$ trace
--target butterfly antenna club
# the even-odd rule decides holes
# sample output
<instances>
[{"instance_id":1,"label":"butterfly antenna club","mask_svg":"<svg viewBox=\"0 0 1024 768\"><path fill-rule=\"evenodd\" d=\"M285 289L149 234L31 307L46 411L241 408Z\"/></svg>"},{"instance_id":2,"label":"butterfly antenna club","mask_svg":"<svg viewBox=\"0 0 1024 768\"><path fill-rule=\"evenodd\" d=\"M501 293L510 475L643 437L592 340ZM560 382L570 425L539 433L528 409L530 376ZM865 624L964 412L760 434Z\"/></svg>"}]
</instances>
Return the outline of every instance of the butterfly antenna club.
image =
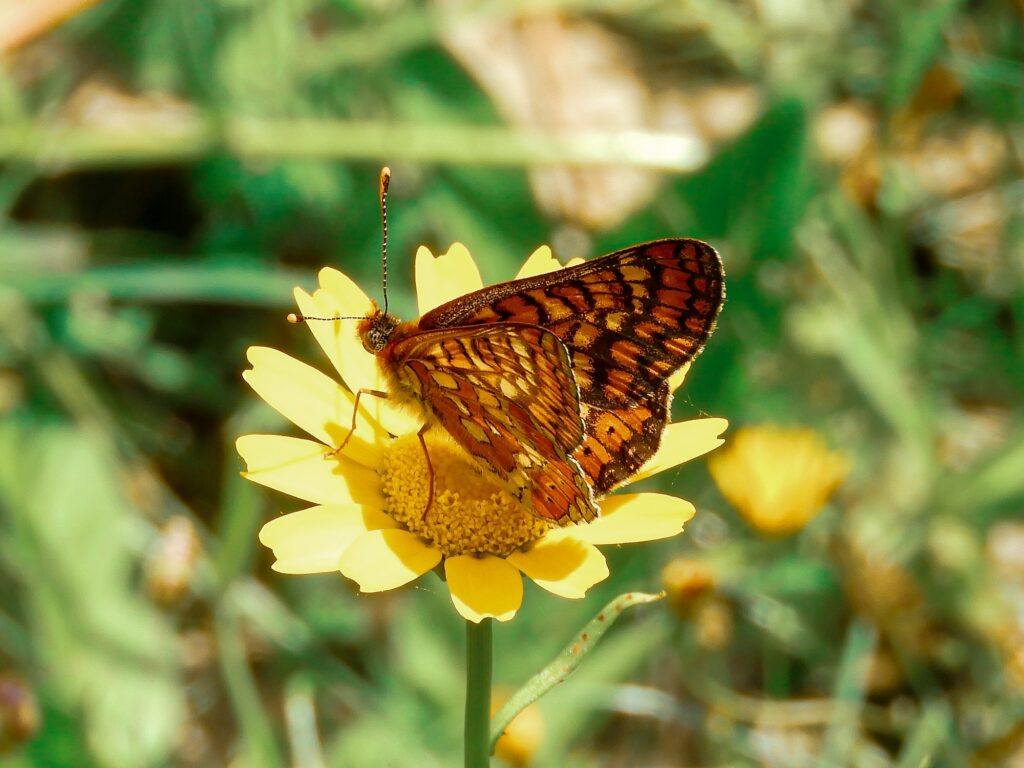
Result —
<instances>
[{"instance_id":1,"label":"butterfly antenna club","mask_svg":"<svg viewBox=\"0 0 1024 768\"><path fill-rule=\"evenodd\" d=\"M289 323L296 324L311 321L326 321L349 320L360 320L364 318L360 316L310 316L294 313L289 313L286 318Z\"/></svg>"}]
</instances>

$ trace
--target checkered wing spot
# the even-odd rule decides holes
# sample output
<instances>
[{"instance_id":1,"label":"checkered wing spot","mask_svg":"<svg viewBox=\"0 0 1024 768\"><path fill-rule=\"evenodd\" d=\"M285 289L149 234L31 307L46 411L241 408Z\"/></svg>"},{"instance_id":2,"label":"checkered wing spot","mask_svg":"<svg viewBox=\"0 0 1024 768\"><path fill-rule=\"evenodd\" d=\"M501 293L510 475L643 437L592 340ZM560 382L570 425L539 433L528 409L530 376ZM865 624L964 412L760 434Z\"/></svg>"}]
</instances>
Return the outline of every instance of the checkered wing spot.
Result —
<instances>
[{"instance_id":1,"label":"checkered wing spot","mask_svg":"<svg viewBox=\"0 0 1024 768\"><path fill-rule=\"evenodd\" d=\"M491 286L438 307L422 317L417 325L423 331L469 326L513 323L544 327L564 343L578 388L585 435L572 452L596 492L605 493L630 477L657 451L670 411L669 377L696 357L712 332L724 298L724 276L720 256L708 244L692 239L666 239L633 246L579 265L542 275Z\"/></svg>"}]
</instances>

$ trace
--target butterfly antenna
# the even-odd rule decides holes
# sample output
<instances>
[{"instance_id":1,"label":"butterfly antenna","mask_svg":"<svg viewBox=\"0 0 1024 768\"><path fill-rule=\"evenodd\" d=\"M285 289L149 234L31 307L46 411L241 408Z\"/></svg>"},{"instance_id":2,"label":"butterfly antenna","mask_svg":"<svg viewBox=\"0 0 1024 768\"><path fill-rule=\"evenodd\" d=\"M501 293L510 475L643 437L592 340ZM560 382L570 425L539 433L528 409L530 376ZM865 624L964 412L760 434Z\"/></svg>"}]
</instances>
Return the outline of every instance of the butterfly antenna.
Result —
<instances>
[{"instance_id":1,"label":"butterfly antenna","mask_svg":"<svg viewBox=\"0 0 1024 768\"><path fill-rule=\"evenodd\" d=\"M387 257L388 243L387 199L391 173L389 168L386 166L381 169L379 180L379 201L381 213L382 231L382 286L384 305L384 314L388 313L388 294L387 290L388 274L388 261Z\"/></svg>"},{"instance_id":2,"label":"butterfly antenna","mask_svg":"<svg viewBox=\"0 0 1024 768\"><path fill-rule=\"evenodd\" d=\"M295 313L289 313L286 318L289 323L296 324L311 321L326 321L347 320L351 319L360 320L364 318L360 316L307 316Z\"/></svg>"},{"instance_id":3,"label":"butterfly antenna","mask_svg":"<svg viewBox=\"0 0 1024 768\"><path fill-rule=\"evenodd\" d=\"M384 314L388 313L388 295L387 291L388 271L387 251L388 245L387 198L391 175L390 169L386 166L380 171L378 196L381 212L382 234L382 285L384 304ZM287 314L287 322L294 324L310 321L330 321L352 319L362 320L362 316L338 316L326 317L306 316L295 313Z\"/></svg>"}]
</instances>

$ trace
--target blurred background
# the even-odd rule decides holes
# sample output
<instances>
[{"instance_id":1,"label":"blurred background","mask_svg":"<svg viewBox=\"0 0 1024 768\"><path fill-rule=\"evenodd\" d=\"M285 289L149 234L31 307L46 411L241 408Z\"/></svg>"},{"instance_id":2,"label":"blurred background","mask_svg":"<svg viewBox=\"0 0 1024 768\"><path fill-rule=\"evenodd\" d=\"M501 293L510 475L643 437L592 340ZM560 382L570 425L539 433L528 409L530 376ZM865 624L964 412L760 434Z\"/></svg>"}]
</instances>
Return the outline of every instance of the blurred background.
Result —
<instances>
[{"instance_id":1,"label":"blurred background","mask_svg":"<svg viewBox=\"0 0 1024 768\"><path fill-rule=\"evenodd\" d=\"M434 576L399 594L360 598L343 577L274 575L255 535L262 523L299 502L244 482L232 441L242 432L291 430L241 382L247 345L272 345L324 368L308 333L284 322L294 284L310 288L321 265L339 266L374 293L379 283L376 171L392 165L392 305L412 318L414 247L466 243L489 281L508 280L535 246L549 242L563 261L670 234L707 238L724 255L730 295L717 332L674 401L676 419L716 415L731 420L726 448L648 483L694 501L700 511L682 538L609 550L613 576L580 602L561 601L529 586L521 615L495 631L499 699L547 662L607 600L627 589L668 590L668 600L636 609L612 629L574 677L517 720L498 752L510 767L1024 766L1024 107L1024 5L1018 0L432 0L2 0L0 21L0 764L16 768L194 766L341 768L451 766L461 763L462 625Z\"/></svg>"}]
</instances>

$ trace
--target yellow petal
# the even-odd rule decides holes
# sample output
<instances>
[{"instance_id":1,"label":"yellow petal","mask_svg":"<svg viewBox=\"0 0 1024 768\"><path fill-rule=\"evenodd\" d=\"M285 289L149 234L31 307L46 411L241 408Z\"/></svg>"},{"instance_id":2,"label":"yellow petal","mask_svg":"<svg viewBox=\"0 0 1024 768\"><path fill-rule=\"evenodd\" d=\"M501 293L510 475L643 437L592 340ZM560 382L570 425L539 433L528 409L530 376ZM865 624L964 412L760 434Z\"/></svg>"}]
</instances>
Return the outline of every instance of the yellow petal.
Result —
<instances>
[{"instance_id":1,"label":"yellow petal","mask_svg":"<svg viewBox=\"0 0 1024 768\"><path fill-rule=\"evenodd\" d=\"M514 552L507 559L540 586L557 595L568 598L582 598L590 587L606 578L609 574L605 558L597 548L581 540L570 538L553 539L543 538L527 550Z\"/></svg>"},{"instance_id":2,"label":"yellow petal","mask_svg":"<svg viewBox=\"0 0 1024 768\"><path fill-rule=\"evenodd\" d=\"M243 475L254 482L305 500L321 504L338 504L359 503L380 507L382 503L379 478L375 472L345 458L337 459L329 455L330 449L314 441L276 435L245 435L236 440L236 448L247 465L247 470Z\"/></svg>"},{"instance_id":3,"label":"yellow petal","mask_svg":"<svg viewBox=\"0 0 1024 768\"><path fill-rule=\"evenodd\" d=\"M309 329L347 385L354 391L358 388L353 381L349 381L349 375L355 374L357 367L375 371L376 363L373 355L364 350L356 335L357 320L342 319L331 321L311 321L307 323ZM329 293L323 289L316 291L317 296L311 296L298 287L294 291L294 297L302 314L322 317L347 316L362 317L372 312L372 302L358 286L343 274L330 268L323 268L319 275L322 286L325 279L330 280L333 290Z\"/></svg>"},{"instance_id":4,"label":"yellow petal","mask_svg":"<svg viewBox=\"0 0 1024 768\"><path fill-rule=\"evenodd\" d=\"M586 260L580 257L570 259L565 266L566 268L576 266L585 262Z\"/></svg>"},{"instance_id":5,"label":"yellow petal","mask_svg":"<svg viewBox=\"0 0 1024 768\"><path fill-rule=\"evenodd\" d=\"M341 557L347 547L359 536L370 530L394 528L396 524L380 510L356 505L339 506L318 506L288 514L270 521L261 530L259 536L261 543L272 549L276 558L273 569L279 572L293 574L320 573L338 570Z\"/></svg>"},{"instance_id":6,"label":"yellow petal","mask_svg":"<svg viewBox=\"0 0 1024 768\"><path fill-rule=\"evenodd\" d=\"M555 259L549 246L545 245L536 249L530 256L519 271L515 279L521 279L545 274L560 270L562 267L561 263Z\"/></svg>"},{"instance_id":7,"label":"yellow petal","mask_svg":"<svg viewBox=\"0 0 1024 768\"><path fill-rule=\"evenodd\" d=\"M423 543L421 539L408 531L397 529L371 531L360 536L344 551L338 566L344 575L357 582L362 592L379 592L399 587L415 579L435 566L441 560L441 552Z\"/></svg>"},{"instance_id":8,"label":"yellow petal","mask_svg":"<svg viewBox=\"0 0 1024 768\"><path fill-rule=\"evenodd\" d=\"M490 616L500 621L508 621L515 615L522 601L523 591L522 581L519 571L505 560L491 555L481 556L461 555L445 559L445 571L453 603L460 614L468 620L477 623Z\"/></svg>"},{"instance_id":9,"label":"yellow petal","mask_svg":"<svg viewBox=\"0 0 1024 768\"><path fill-rule=\"evenodd\" d=\"M728 426L728 421L720 418L705 418L669 424L664 431L659 449L640 469L630 482L635 482L703 455L721 446L724 441L720 436Z\"/></svg>"},{"instance_id":10,"label":"yellow petal","mask_svg":"<svg viewBox=\"0 0 1024 768\"><path fill-rule=\"evenodd\" d=\"M330 322L308 322L310 329L349 389L354 393L361 389L388 391L388 382L380 370L375 356L365 350L358 338L356 328L358 320L338 320ZM318 273L321 286L311 297L299 288L295 290L296 301L302 313L325 317L353 315L364 316L372 310L372 302L353 281L337 270L326 267ZM396 435L418 430L420 423L413 415L386 399L365 395L360 398L360 409L391 433Z\"/></svg>"},{"instance_id":11,"label":"yellow petal","mask_svg":"<svg viewBox=\"0 0 1024 768\"><path fill-rule=\"evenodd\" d=\"M616 544L647 541L675 536L683 530L683 524L696 513L693 505L682 499L667 495L652 493L612 495L601 502L601 516L591 523L559 529L547 535L557 539L562 536L576 538L595 545Z\"/></svg>"},{"instance_id":12,"label":"yellow petal","mask_svg":"<svg viewBox=\"0 0 1024 768\"><path fill-rule=\"evenodd\" d=\"M668 382L670 392L673 392L679 388L683 383L691 367L691 363L689 362L669 376Z\"/></svg>"},{"instance_id":13,"label":"yellow petal","mask_svg":"<svg viewBox=\"0 0 1024 768\"><path fill-rule=\"evenodd\" d=\"M460 243L453 243L446 254L435 258L427 248L421 246L417 251L415 261L415 278L419 311L421 315L449 301L482 288L483 284L478 268L466 247Z\"/></svg>"},{"instance_id":14,"label":"yellow petal","mask_svg":"<svg viewBox=\"0 0 1024 768\"><path fill-rule=\"evenodd\" d=\"M291 421L327 445L338 446L351 430L354 398L349 391L321 372L275 349L264 347L252 347L246 352L253 369L243 372L243 378L266 402ZM379 462L382 444L388 436L373 422L362 418L356 420L355 434L347 441L344 454L366 466L375 467Z\"/></svg>"}]
</instances>

